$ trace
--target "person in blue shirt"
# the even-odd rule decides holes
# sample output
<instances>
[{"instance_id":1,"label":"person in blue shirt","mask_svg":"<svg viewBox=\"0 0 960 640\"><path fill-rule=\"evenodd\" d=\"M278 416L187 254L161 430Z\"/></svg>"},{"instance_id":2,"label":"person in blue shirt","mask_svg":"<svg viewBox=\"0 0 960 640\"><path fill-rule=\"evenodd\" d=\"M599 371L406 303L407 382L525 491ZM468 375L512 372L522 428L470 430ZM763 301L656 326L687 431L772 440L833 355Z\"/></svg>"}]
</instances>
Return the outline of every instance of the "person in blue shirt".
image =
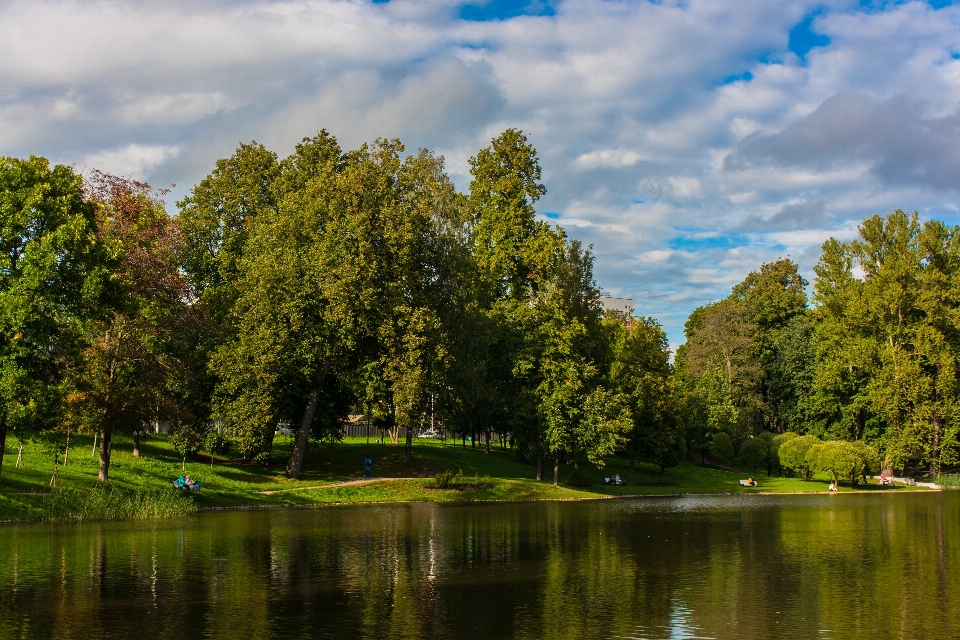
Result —
<instances>
[{"instance_id":1,"label":"person in blue shirt","mask_svg":"<svg viewBox=\"0 0 960 640\"><path fill-rule=\"evenodd\" d=\"M363 461L364 469L364 477L370 477L372 468L372 460L368 454Z\"/></svg>"}]
</instances>

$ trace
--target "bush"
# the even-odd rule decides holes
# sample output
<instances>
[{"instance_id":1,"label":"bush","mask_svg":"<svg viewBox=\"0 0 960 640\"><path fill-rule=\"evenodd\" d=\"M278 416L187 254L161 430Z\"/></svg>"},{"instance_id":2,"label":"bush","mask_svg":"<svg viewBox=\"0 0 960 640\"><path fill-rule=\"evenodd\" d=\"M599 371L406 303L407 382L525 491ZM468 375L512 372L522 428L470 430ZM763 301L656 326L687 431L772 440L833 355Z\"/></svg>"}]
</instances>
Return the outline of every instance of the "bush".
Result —
<instances>
[{"instance_id":1,"label":"bush","mask_svg":"<svg viewBox=\"0 0 960 640\"><path fill-rule=\"evenodd\" d=\"M782 474L783 469L779 457L779 450L782 445L788 441L800 437L795 432L786 432L772 437L770 444L770 449L768 453L768 462L770 470L777 470Z\"/></svg>"},{"instance_id":2,"label":"bush","mask_svg":"<svg viewBox=\"0 0 960 640\"><path fill-rule=\"evenodd\" d=\"M778 457L782 466L807 480L811 480L811 467L807 455L811 448L821 443L820 439L814 436L807 435L788 439L782 442L778 451Z\"/></svg>"},{"instance_id":3,"label":"bush","mask_svg":"<svg viewBox=\"0 0 960 640\"><path fill-rule=\"evenodd\" d=\"M739 461L744 465L750 468L751 471L755 471L756 467L766 464L770 446L766 438L756 437L746 439L741 445L739 455Z\"/></svg>"},{"instance_id":4,"label":"bush","mask_svg":"<svg viewBox=\"0 0 960 640\"><path fill-rule=\"evenodd\" d=\"M811 469L817 472L829 473L836 483L842 478L850 480L855 485L860 480L866 480L866 475L879 467L879 457L874 449L862 442L850 442L836 440L815 445L807 452L807 459Z\"/></svg>"},{"instance_id":5,"label":"bush","mask_svg":"<svg viewBox=\"0 0 960 640\"><path fill-rule=\"evenodd\" d=\"M462 470L455 474L449 469L436 474L434 481L434 485L436 488L445 489L450 488L459 483L456 481L464 479Z\"/></svg>"},{"instance_id":6,"label":"bush","mask_svg":"<svg viewBox=\"0 0 960 640\"><path fill-rule=\"evenodd\" d=\"M734 454L734 448L730 436L723 432L719 432L714 435L710 448L711 457L725 464L729 463Z\"/></svg>"},{"instance_id":7,"label":"bush","mask_svg":"<svg viewBox=\"0 0 960 640\"><path fill-rule=\"evenodd\" d=\"M214 430L208 433L205 440L205 449L212 455L224 455L228 453L230 449L230 441L223 435Z\"/></svg>"}]
</instances>

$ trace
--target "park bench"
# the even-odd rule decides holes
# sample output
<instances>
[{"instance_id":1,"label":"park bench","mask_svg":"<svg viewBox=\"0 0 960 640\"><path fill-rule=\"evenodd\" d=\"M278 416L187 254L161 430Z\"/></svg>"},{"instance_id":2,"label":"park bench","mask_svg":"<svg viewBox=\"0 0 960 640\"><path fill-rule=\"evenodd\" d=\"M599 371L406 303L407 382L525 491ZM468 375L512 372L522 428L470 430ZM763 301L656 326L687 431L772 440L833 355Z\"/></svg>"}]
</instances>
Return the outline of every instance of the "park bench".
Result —
<instances>
[{"instance_id":1,"label":"park bench","mask_svg":"<svg viewBox=\"0 0 960 640\"><path fill-rule=\"evenodd\" d=\"M740 485L746 487L754 487L758 486L758 484L755 480L751 482L751 481L744 479L740 479L742 480L739 480Z\"/></svg>"}]
</instances>

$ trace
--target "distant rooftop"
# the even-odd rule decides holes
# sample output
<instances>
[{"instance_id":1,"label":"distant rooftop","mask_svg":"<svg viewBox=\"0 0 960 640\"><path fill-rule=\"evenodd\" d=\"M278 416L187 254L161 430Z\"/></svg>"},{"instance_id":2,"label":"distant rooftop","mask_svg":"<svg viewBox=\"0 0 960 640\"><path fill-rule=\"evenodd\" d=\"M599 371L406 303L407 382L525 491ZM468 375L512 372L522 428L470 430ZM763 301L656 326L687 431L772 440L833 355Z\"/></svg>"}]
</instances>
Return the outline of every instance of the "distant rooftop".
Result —
<instances>
[{"instance_id":1,"label":"distant rooftop","mask_svg":"<svg viewBox=\"0 0 960 640\"><path fill-rule=\"evenodd\" d=\"M625 298L616 298L604 295L599 299L604 310L607 311L611 310L630 315L632 315L634 309L633 300Z\"/></svg>"}]
</instances>

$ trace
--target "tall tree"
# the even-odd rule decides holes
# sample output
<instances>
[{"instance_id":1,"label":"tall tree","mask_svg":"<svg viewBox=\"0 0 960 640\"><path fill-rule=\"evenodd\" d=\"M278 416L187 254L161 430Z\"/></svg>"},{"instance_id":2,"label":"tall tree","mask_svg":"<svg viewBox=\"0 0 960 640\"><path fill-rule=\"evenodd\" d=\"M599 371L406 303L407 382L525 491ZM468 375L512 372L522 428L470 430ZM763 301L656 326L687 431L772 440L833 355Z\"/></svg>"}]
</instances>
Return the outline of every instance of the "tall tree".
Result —
<instances>
[{"instance_id":1,"label":"tall tree","mask_svg":"<svg viewBox=\"0 0 960 640\"><path fill-rule=\"evenodd\" d=\"M958 390L957 365L960 354L960 334L953 310L960 307L957 277L960 260L960 229L937 222L919 223L916 213L910 215L898 210L886 217L874 216L859 226L860 239L847 243L828 240L816 270L815 297L819 322L817 327L818 357L814 385L826 427L833 435L881 442L889 465L929 464L937 468L957 460L955 405Z\"/></svg>"},{"instance_id":2,"label":"tall tree","mask_svg":"<svg viewBox=\"0 0 960 640\"><path fill-rule=\"evenodd\" d=\"M669 345L662 327L652 318L627 318L608 317L606 323L613 355L609 376L611 387L626 398L630 408L631 424L627 445L631 471L637 459L657 464L662 470L679 462L685 447L683 425L680 414L681 391L679 381L672 373Z\"/></svg>"},{"instance_id":3,"label":"tall tree","mask_svg":"<svg viewBox=\"0 0 960 640\"><path fill-rule=\"evenodd\" d=\"M8 430L50 426L63 398L65 372L82 348L83 326L97 311L111 289L109 275L115 256L96 240L94 207L84 199L82 179L68 167L61 165L50 167L46 159L34 157L25 160L0 156L0 470Z\"/></svg>"},{"instance_id":4,"label":"tall tree","mask_svg":"<svg viewBox=\"0 0 960 640\"><path fill-rule=\"evenodd\" d=\"M168 216L158 193L147 184L95 172L88 185L87 198L96 208L100 242L117 249L120 259L113 276L120 293L103 317L88 323L85 333L86 346L82 360L70 370L71 392L68 399L71 420L100 435L98 481L108 481L114 433L119 430L138 433L153 420L172 419L177 416L174 380L182 376L185 370L174 355L173 342L181 337L194 312L186 303L189 296L187 284L177 266L177 245L179 238L176 222Z\"/></svg>"}]
</instances>

